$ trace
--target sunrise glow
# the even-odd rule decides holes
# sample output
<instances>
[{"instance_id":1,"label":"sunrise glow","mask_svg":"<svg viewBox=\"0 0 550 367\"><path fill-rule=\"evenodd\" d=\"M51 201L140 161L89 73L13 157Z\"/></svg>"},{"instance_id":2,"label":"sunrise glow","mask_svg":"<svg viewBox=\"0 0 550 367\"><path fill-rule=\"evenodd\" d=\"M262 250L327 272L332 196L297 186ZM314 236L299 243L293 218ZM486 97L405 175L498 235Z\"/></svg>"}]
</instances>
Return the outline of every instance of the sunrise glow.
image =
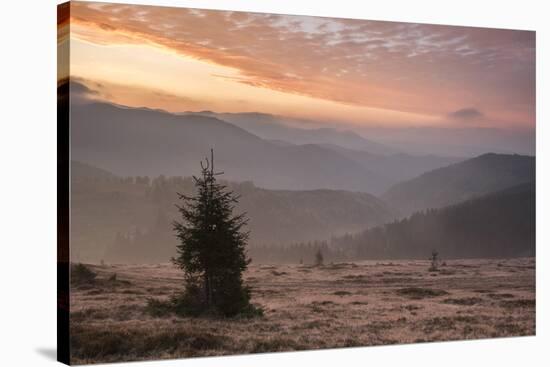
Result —
<instances>
[{"instance_id":1,"label":"sunrise glow","mask_svg":"<svg viewBox=\"0 0 550 367\"><path fill-rule=\"evenodd\" d=\"M211 110L219 112L260 112L364 126L436 126L440 127L473 126L509 128L533 128L535 123L535 36L533 32L295 16L97 3L72 2L70 23L71 75L93 90L91 97L124 105L166 109L172 112Z\"/></svg>"}]
</instances>

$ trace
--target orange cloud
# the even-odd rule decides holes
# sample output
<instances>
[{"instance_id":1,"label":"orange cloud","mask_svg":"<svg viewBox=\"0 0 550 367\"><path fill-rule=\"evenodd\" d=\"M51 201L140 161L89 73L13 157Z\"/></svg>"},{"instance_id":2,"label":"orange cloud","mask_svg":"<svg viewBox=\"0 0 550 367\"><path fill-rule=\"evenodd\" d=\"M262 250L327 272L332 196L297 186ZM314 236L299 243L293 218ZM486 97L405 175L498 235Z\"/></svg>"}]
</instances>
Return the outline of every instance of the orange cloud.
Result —
<instances>
[{"instance_id":1,"label":"orange cloud","mask_svg":"<svg viewBox=\"0 0 550 367\"><path fill-rule=\"evenodd\" d=\"M237 82L256 87L354 105L445 117L448 113L464 106L478 105L491 117L513 123L534 124L535 84L534 68L535 46L534 32L384 22L247 13L100 3L72 2L71 23L77 25L72 31L77 38L98 44L149 44L200 60L238 70Z\"/></svg>"}]
</instances>

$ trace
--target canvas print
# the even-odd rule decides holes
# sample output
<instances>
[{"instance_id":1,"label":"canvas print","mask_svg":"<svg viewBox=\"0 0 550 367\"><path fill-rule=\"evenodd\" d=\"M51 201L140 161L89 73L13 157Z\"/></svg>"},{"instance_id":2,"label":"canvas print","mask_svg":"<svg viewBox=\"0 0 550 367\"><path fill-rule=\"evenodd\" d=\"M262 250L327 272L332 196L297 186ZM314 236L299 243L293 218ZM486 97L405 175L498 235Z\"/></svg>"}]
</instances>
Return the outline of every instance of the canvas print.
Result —
<instances>
[{"instance_id":1,"label":"canvas print","mask_svg":"<svg viewBox=\"0 0 550 367\"><path fill-rule=\"evenodd\" d=\"M72 1L58 6L58 327L59 359L65 363L84 364L352 347L535 335L535 31L530 31L106 3Z\"/></svg>"}]
</instances>

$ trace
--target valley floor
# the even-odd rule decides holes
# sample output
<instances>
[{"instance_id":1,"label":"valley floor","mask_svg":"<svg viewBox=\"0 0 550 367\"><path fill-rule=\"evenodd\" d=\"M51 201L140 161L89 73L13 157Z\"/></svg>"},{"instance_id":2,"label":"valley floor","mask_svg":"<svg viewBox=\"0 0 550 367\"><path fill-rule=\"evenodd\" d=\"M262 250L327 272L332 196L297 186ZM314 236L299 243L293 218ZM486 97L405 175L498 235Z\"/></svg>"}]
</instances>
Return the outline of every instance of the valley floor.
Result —
<instances>
[{"instance_id":1,"label":"valley floor","mask_svg":"<svg viewBox=\"0 0 550 367\"><path fill-rule=\"evenodd\" d=\"M118 265L90 266L98 275L96 283L73 286L71 297L71 343L72 363L110 362L316 349L436 341L531 335L535 335L535 258L504 260L450 260L436 272L428 272L428 261L372 261L326 265L321 267L294 265L251 265L246 274L246 283L252 287L252 301L266 310L264 317L249 319L215 320L206 318L151 317L145 310L147 298L166 299L181 288L181 272L170 264L148 265Z\"/></svg>"}]
</instances>

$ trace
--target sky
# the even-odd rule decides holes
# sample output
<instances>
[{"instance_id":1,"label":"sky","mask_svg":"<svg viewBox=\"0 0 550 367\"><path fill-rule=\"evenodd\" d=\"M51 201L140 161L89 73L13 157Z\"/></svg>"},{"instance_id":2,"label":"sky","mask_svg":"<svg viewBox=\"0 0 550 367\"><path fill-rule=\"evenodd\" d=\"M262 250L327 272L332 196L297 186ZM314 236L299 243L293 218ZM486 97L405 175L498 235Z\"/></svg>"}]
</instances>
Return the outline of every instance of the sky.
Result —
<instances>
[{"instance_id":1,"label":"sky","mask_svg":"<svg viewBox=\"0 0 550 367\"><path fill-rule=\"evenodd\" d=\"M72 2L70 23L71 77L85 86L87 97L130 106L158 108L173 112L209 110L220 112L260 112L360 127L426 127L447 128L480 127L516 130L530 130L535 128L535 32L524 31L283 15L100 3Z\"/></svg>"}]
</instances>

